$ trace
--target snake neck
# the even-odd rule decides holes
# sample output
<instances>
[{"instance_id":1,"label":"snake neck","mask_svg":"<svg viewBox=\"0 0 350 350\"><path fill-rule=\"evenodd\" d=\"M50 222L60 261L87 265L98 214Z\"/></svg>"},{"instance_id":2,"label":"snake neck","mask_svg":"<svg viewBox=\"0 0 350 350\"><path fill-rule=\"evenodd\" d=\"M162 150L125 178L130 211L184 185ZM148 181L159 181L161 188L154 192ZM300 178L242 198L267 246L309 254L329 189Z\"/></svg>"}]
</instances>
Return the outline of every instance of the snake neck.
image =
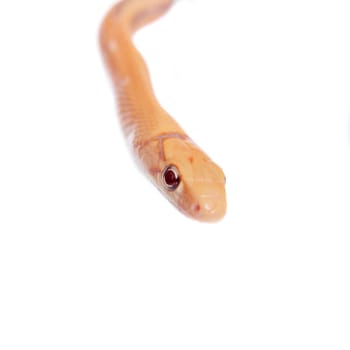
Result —
<instances>
[{"instance_id":1,"label":"snake neck","mask_svg":"<svg viewBox=\"0 0 350 350\"><path fill-rule=\"evenodd\" d=\"M160 105L154 93L149 72L142 56L135 46L132 39L134 33L142 27L158 18L168 10L174 0L124 0L115 5L107 14L102 23L100 31L100 43L106 64L111 76L116 96L122 127L127 138L132 143L138 143L146 138L150 138L158 134L173 131L182 131L178 125Z\"/></svg>"}]
</instances>

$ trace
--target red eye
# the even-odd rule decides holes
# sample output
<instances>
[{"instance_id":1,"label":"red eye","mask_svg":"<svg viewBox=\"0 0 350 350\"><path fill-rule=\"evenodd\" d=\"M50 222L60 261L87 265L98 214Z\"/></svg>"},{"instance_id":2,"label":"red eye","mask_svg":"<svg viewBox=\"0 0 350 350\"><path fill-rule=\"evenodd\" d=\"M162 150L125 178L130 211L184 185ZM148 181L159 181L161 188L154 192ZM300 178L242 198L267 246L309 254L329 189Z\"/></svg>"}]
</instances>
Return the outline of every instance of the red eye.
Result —
<instances>
[{"instance_id":1,"label":"red eye","mask_svg":"<svg viewBox=\"0 0 350 350\"><path fill-rule=\"evenodd\" d=\"M180 177L179 173L177 169L174 165L169 165L163 170L162 175L163 182L167 190L174 191L179 185L181 180Z\"/></svg>"}]
</instances>

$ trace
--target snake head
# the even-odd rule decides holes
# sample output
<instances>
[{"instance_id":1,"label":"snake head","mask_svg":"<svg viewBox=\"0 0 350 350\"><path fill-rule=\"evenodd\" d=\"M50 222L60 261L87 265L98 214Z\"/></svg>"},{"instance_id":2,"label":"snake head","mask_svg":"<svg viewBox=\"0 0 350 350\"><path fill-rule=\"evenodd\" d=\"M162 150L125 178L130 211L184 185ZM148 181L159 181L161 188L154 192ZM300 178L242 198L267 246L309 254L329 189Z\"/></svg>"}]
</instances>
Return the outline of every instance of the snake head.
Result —
<instances>
[{"instance_id":1,"label":"snake head","mask_svg":"<svg viewBox=\"0 0 350 350\"><path fill-rule=\"evenodd\" d=\"M214 222L219 220L225 215L226 209L225 178L224 174L221 168L217 165L197 146L188 138L184 139L174 137L163 139L162 146L162 157L158 161L158 171L150 173L151 179L170 202L186 215L196 220L206 222Z\"/></svg>"}]
</instances>

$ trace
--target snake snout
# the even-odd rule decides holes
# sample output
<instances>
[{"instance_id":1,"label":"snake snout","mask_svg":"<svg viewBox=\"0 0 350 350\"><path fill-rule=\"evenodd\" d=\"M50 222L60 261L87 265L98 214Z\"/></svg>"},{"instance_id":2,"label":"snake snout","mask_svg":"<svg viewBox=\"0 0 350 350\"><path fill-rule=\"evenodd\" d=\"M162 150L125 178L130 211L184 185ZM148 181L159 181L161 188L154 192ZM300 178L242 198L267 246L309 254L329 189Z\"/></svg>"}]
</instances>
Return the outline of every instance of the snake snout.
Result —
<instances>
[{"instance_id":1,"label":"snake snout","mask_svg":"<svg viewBox=\"0 0 350 350\"><path fill-rule=\"evenodd\" d=\"M200 221L212 222L220 220L224 216L226 212L226 201L222 199L221 195L202 195L199 201L192 206L192 212L194 218Z\"/></svg>"}]
</instances>

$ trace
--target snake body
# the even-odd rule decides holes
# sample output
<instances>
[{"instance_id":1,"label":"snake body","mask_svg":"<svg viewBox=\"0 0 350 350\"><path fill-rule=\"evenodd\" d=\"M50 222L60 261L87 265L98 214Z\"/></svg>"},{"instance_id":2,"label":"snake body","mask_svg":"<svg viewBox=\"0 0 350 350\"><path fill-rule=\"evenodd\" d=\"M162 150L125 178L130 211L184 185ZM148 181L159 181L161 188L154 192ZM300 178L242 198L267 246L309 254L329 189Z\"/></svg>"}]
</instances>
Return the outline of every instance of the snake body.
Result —
<instances>
[{"instance_id":1,"label":"snake body","mask_svg":"<svg viewBox=\"0 0 350 350\"><path fill-rule=\"evenodd\" d=\"M148 69L144 60L134 45L132 39L133 34L140 28L158 18L170 8L175 0L124 0L119 2L110 9L103 20L100 30L100 45L105 62L112 80L116 95L121 125L126 138L142 170L171 203L186 215L194 219L205 222L212 222L220 219L225 215L226 209L225 178L223 171L194 143L180 126L162 107L154 94Z\"/></svg>"}]
</instances>

